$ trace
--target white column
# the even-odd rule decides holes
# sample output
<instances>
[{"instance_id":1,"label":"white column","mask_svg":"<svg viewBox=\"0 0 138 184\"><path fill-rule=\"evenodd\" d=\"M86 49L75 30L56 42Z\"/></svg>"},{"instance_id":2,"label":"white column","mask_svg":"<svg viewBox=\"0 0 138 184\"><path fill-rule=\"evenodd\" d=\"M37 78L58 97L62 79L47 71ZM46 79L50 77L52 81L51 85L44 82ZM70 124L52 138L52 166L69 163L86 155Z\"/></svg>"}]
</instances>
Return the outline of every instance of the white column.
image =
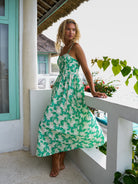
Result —
<instances>
[{"instance_id":1,"label":"white column","mask_svg":"<svg viewBox=\"0 0 138 184\"><path fill-rule=\"evenodd\" d=\"M30 143L30 109L29 94L29 90L32 89L36 89L37 87L37 0L23 0L23 106L24 130L24 145L25 147L29 147Z\"/></svg>"}]
</instances>

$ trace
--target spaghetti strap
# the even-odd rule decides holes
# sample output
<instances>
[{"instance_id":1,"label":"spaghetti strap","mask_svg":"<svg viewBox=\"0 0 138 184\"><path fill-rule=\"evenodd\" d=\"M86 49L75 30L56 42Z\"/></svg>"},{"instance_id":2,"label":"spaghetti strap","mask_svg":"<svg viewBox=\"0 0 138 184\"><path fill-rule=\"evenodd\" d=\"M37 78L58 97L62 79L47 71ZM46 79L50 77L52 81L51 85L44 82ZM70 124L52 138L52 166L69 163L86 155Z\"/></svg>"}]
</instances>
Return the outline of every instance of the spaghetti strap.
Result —
<instances>
[{"instance_id":1,"label":"spaghetti strap","mask_svg":"<svg viewBox=\"0 0 138 184\"><path fill-rule=\"evenodd\" d=\"M68 50L67 54L68 52L68 55L71 49L74 44L74 41Z\"/></svg>"}]
</instances>

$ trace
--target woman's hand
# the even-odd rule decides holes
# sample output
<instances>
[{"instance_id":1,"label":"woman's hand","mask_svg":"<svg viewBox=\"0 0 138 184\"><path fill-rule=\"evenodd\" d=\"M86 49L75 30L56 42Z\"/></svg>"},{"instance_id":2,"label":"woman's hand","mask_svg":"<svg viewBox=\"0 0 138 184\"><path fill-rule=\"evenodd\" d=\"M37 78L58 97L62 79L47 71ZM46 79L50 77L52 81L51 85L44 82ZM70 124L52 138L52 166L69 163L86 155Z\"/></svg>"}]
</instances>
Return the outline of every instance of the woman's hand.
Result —
<instances>
[{"instance_id":1,"label":"woman's hand","mask_svg":"<svg viewBox=\"0 0 138 184\"><path fill-rule=\"evenodd\" d=\"M105 93L97 92L92 92L93 97L106 98L107 98L107 95Z\"/></svg>"}]
</instances>

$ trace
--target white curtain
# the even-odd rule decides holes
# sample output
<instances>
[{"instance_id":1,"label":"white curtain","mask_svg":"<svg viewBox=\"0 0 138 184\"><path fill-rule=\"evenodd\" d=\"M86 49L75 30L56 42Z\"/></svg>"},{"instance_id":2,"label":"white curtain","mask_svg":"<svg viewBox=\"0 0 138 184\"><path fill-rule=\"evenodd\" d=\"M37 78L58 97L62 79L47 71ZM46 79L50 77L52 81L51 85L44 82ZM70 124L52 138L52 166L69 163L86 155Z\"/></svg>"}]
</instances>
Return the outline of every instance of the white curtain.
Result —
<instances>
[{"instance_id":1,"label":"white curtain","mask_svg":"<svg viewBox=\"0 0 138 184\"><path fill-rule=\"evenodd\" d=\"M0 113L8 113L9 111L9 92L8 77L9 79L8 72L9 71L8 64L8 25L4 24L0 24Z\"/></svg>"},{"instance_id":2,"label":"white curtain","mask_svg":"<svg viewBox=\"0 0 138 184\"><path fill-rule=\"evenodd\" d=\"M44 63L39 63L39 74L46 74L46 64Z\"/></svg>"}]
</instances>

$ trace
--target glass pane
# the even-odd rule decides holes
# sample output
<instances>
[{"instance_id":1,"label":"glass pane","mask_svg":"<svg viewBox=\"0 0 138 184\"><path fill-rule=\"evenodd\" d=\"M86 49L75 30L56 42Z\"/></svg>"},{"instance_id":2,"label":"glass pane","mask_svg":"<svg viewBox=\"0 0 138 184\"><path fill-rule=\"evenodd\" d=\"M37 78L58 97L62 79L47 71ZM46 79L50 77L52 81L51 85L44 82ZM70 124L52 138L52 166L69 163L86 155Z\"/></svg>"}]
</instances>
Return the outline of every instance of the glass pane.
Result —
<instances>
[{"instance_id":1,"label":"glass pane","mask_svg":"<svg viewBox=\"0 0 138 184\"><path fill-rule=\"evenodd\" d=\"M0 24L0 113L8 113L9 111L9 94L8 77L9 79L8 72L9 68L8 67L8 25L4 24Z\"/></svg>"},{"instance_id":2,"label":"glass pane","mask_svg":"<svg viewBox=\"0 0 138 184\"><path fill-rule=\"evenodd\" d=\"M46 64L44 63L39 63L39 74L46 74Z\"/></svg>"},{"instance_id":3,"label":"glass pane","mask_svg":"<svg viewBox=\"0 0 138 184\"><path fill-rule=\"evenodd\" d=\"M0 16L5 16L5 0L0 0Z\"/></svg>"},{"instance_id":4,"label":"glass pane","mask_svg":"<svg viewBox=\"0 0 138 184\"><path fill-rule=\"evenodd\" d=\"M46 60L45 56L39 56L39 62L44 61Z\"/></svg>"}]
</instances>

